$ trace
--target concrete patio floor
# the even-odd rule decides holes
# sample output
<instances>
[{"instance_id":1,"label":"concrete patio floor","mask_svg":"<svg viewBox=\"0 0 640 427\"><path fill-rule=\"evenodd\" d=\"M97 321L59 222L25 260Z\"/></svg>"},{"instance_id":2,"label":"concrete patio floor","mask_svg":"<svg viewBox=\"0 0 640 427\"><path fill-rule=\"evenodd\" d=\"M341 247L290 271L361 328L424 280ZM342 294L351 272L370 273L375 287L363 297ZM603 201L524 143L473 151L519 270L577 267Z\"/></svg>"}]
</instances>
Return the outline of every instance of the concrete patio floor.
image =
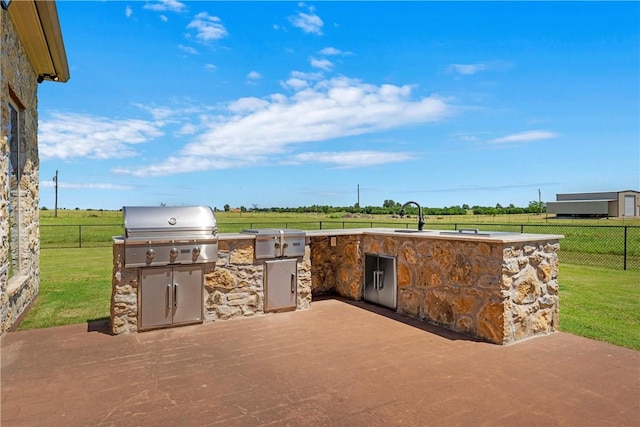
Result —
<instances>
[{"instance_id":1,"label":"concrete patio floor","mask_svg":"<svg viewBox=\"0 0 640 427\"><path fill-rule=\"evenodd\" d=\"M521 425L562 425L569 426L640 425L640 352L559 332L508 346L499 346L481 342L363 303L329 299L314 301L310 310L119 336L108 336L102 322L9 333L1 339L1 426L163 425L168 426L215 425L233 426L276 425L435 426L464 425L516 426Z\"/></svg>"}]
</instances>

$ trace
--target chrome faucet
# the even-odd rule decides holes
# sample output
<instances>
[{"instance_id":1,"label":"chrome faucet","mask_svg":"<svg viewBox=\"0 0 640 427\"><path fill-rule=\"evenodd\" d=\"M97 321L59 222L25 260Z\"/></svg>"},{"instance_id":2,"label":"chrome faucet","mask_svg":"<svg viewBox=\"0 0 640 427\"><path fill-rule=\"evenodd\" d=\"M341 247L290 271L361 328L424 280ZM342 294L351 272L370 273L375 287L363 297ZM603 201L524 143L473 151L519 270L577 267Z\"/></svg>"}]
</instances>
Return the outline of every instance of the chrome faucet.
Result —
<instances>
[{"instance_id":1,"label":"chrome faucet","mask_svg":"<svg viewBox=\"0 0 640 427\"><path fill-rule=\"evenodd\" d=\"M422 231L425 224L425 220L423 214L422 208L417 202L413 201L409 201L402 205L401 209L399 213L400 217L403 217L405 214L405 207L410 204L415 204L418 208L418 231Z\"/></svg>"}]
</instances>

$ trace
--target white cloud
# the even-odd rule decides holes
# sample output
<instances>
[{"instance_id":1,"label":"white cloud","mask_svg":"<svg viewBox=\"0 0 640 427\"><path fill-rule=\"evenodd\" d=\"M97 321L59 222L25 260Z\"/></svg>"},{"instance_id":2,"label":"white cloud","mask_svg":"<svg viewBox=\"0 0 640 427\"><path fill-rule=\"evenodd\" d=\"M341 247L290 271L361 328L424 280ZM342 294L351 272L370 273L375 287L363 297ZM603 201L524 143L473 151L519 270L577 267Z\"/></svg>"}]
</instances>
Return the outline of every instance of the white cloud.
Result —
<instances>
[{"instance_id":1,"label":"white cloud","mask_svg":"<svg viewBox=\"0 0 640 427\"><path fill-rule=\"evenodd\" d=\"M182 126L179 130L175 132L175 135L181 135L179 136L186 135L192 135L196 133L198 129L198 127L197 126L191 123L187 123L183 125Z\"/></svg>"},{"instance_id":2,"label":"white cloud","mask_svg":"<svg viewBox=\"0 0 640 427\"><path fill-rule=\"evenodd\" d=\"M390 163L401 162L413 158L412 153L400 152L376 151L351 151L349 152L310 152L297 154L291 159L296 163L329 163L341 168L345 168L366 167Z\"/></svg>"},{"instance_id":3,"label":"white cloud","mask_svg":"<svg viewBox=\"0 0 640 427\"><path fill-rule=\"evenodd\" d=\"M219 17L209 15L207 12L201 12L195 16L195 18L187 25L187 29L196 29L196 38L204 42L221 39L227 36L227 31Z\"/></svg>"},{"instance_id":4,"label":"white cloud","mask_svg":"<svg viewBox=\"0 0 640 427\"><path fill-rule=\"evenodd\" d=\"M109 190L113 190L126 191L133 190L135 187L127 185L123 185L107 183L69 183L62 181L58 182L58 187L62 189L88 189ZM48 181L41 181L40 186L44 188L52 188L56 185L52 181L46 180Z\"/></svg>"},{"instance_id":5,"label":"white cloud","mask_svg":"<svg viewBox=\"0 0 640 427\"><path fill-rule=\"evenodd\" d=\"M164 15L160 15L159 17L161 21L166 22L168 22L168 17Z\"/></svg>"},{"instance_id":6,"label":"white cloud","mask_svg":"<svg viewBox=\"0 0 640 427\"><path fill-rule=\"evenodd\" d=\"M322 73L304 73L301 71L292 71L289 79L283 82L279 82L281 86L287 89L292 89L298 91L310 85L311 82L316 81L322 79Z\"/></svg>"},{"instance_id":7,"label":"white cloud","mask_svg":"<svg viewBox=\"0 0 640 427\"><path fill-rule=\"evenodd\" d=\"M251 98L241 98L229 104L228 109L230 112L237 113L246 113L255 112L267 108L270 104L268 101L257 98Z\"/></svg>"},{"instance_id":8,"label":"white cloud","mask_svg":"<svg viewBox=\"0 0 640 427\"><path fill-rule=\"evenodd\" d=\"M283 82L281 82L282 86L286 88L290 88L297 91L307 87L309 86L309 84L306 79L297 78L293 78L293 77Z\"/></svg>"},{"instance_id":9,"label":"white cloud","mask_svg":"<svg viewBox=\"0 0 640 427\"><path fill-rule=\"evenodd\" d=\"M255 71L251 71L247 76L247 79L254 80L258 80L262 78L262 76L259 72Z\"/></svg>"},{"instance_id":10,"label":"white cloud","mask_svg":"<svg viewBox=\"0 0 640 427\"><path fill-rule=\"evenodd\" d=\"M226 113L202 117L201 122L205 128L182 149L161 163L138 167L128 170L118 169L118 173L126 173L137 176L165 175L207 170L249 166L268 162L273 163L282 161L280 157L287 153L295 159L295 149L304 143L328 141L338 138L375 133L395 128L438 121L451 114L452 108L441 99L434 96L412 99L412 86L373 85L342 77L315 81L308 81L308 85L289 96L277 93L265 98L243 98L227 105ZM339 163L336 153L321 153L326 162L330 157L333 164L354 165L358 162L351 156ZM376 164L373 159L384 159L368 153L362 164ZM404 157L388 156L388 161L401 161ZM311 153L297 155L311 159ZM407 153L397 153L403 156Z\"/></svg>"},{"instance_id":11,"label":"white cloud","mask_svg":"<svg viewBox=\"0 0 640 427\"><path fill-rule=\"evenodd\" d=\"M326 47L318 52L319 54L324 55L330 56L333 55L340 55L342 52L339 50L335 48L331 47Z\"/></svg>"},{"instance_id":12,"label":"white cloud","mask_svg":"<svg viewBox=\"0 0 640 427\"><path fill-rule=\"evenodd\" d=\"M555 138L559 135L553 132L541 130L535 130L531 131L528 131L517 133L494 139L488 142L495 143L515 143L551 139Z\"/></svg>"},{"instance_id":13,"label":"white cloud","mask_svg":"<svg viewBox=\"0 0 640 427\"><path fill-rule=\"evenodd\" d=\"M86 157L94 159L104 159L130 157L136 155L133 146L163 135L158 123L134 119L115 119L75 113L53 112L48 118L42 119L39 125L38 137L41 159L56 158L66 159L77 157Z\"/></svg>"},{"instance_id":14,"label":"white cloud","mask_svg":"<svg viewBox=\"0 0 640 427\"><path fill-rule=\"evenodd\" d=\"M466 64L451 64L446 68L447 72L454 74L463 75L473 75L478 73L482 71L506 71L513 67L513 64L508 62L499 60L489 61L480 63Z\"/></svg>"},{"instance_id":15,"label":"white cloud","mask_svg":"<svg viewBox=\"0 0 640 427\"><path fill-rule=\"evenodd\" d=\"M145 4L144 7L146 9L160 12L165 11L180 12L187 9L186 8L185 4L175 0L158 0L160 1Z\"/></svg>"},{"instance_id":16,"label":"white cloud","mask_svg":"<svg viewBox=\"0 0 640 427\"><path fill-rule=\"evenodd\" d=\"M475 74L480 71L486 70L486 65L481 63L477 63L475 64L452 64L448 66L448 71L456 74L465 75L471 75Z\"/></svg>"},{"instance_id":17,"label":"white cloud","mask_svg":"<svg viewBox=\"0 0 640 427\"><path fill-rule=\"evenodd\" d=\"M171 117L175 113L174 109L167 107L160 107L156 106L137 103L132 103L133 106L151 114L154 120L158 121L162 121L167 119Z\"/></svg>"},{"instance_id":18,"label":"white cloud","mask_svg":"<svg viewBox=\"0 0 640 427\"><path fill-rule=\"evenodd\" d=\"M195 48L192 47L179 44L178 47L181 50L189 54L195 55L199 53L198 52Z\"/></svg>"},{"instance_id":19,"label":"white cloud","mask_svg":"<svg viewBox=\"0 0 640 427\"><path fill-rule=\"evenodd\" d=\"M309 7L309 13L305 13L299 10L296 15L289 18L289 20L294 27L300 28L304 32L310 34L322 35L322 28L324 24L321 18L316 14L313 7ZM304 4L300 3L299 6L304 8Z\"/></svg>"},{"instance_id":20,"label":"white cloud","mask_svg":"<svg viewBox=\"0 0 640 427\"><path fill-rule=\"evenodd\" d=\"M133 11L131 7L130 6L126 6L125 11L125 16L128 18L132 16L133 15Z\"/></svg>"},{"instance_id":21,"label":"white cloud","mask_svg":"<svg viewBox=\"0 0 640 427\"><path fill-rule=\"evenodd\" d=\"M333 64L332 62L328 60L323 58L323 59L310 58L310 62L311 66L327 71L329 71L333 68Z\"/></svg>"},{"instance_id":22,"label":"white cloud","mask_svg":"<svg viewBox=\"0 0 640 427\"><path fill-rule=\"evenodd\" d=\"M217 69L216 65L207 63L204 67L205 69L205 70L213 72L217 70Z\"/></svg>"}]
</instances>

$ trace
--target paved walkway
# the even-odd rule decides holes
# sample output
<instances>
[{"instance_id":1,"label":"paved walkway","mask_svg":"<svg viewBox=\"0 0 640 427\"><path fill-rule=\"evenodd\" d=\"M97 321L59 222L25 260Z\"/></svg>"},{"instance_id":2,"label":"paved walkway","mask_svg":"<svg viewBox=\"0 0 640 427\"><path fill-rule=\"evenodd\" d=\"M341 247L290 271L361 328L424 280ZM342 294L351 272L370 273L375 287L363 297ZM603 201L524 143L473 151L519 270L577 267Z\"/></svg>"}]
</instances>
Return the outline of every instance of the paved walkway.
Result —
<instances>
[{"instance_id":1,"label":"paved walkway","mask_svg":"<svg viewBox=\"0 0 640 427\"><path fill-rule=\"evenodd\" d=\"M506 347L483 343L364 304L329 299L314 302L310 310L120 336L110 336L96 323L10 333L1 339L1 427L28 426L147 425L176 426L207 425L244 426L260 425L413 426L483 425L498 426L537 425L593 426L610 425L640 425L640 353L559 332Z\"/></svg>"}]
</instances>

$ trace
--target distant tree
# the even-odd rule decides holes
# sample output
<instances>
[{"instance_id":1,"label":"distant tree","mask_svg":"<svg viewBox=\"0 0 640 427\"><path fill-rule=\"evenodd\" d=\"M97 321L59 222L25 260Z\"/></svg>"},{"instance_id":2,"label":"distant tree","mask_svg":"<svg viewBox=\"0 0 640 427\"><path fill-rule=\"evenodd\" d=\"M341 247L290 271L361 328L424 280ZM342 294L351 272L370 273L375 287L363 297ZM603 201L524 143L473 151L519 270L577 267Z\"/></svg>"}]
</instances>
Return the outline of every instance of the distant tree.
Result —
<instances>
[{"instance_id":1,"label":"distant tree","mask_svg":"<svg viewBox=\"0 0 640 427\"><path fill-rule=\"evenodd\" d=\"M468 204L463 204L462 207L462 209L469 210L470 208Z\"/></svg>"},{"instance_id":2,"label":"distant tree","mask_svg":"<svg viewBox=\"0 0 640 427\"><path fill-rule=\"evenodd\" d=\"M252 210L254 211L258 211L258 205L254 203L252 205Z\"/></svg>"},{"instance_id":3,"label":"distant tree","mask_svg":"<svg viewBox=\"0 0 640 427\"><path fill-rule=\"evenodd\" d=\"M390 199L388 199L384 201L382 206L385 208L392 208L396 207L396 202Z\"/></svg>"},{"instance_id":4,"label":"distant tree","mask_svg":"<svg viewBox=\"0 0 640 427\"><path fill-rule=\"evenodd\" d=\"M246 212L247 210L248 209L244 206L240 206L240 211L242 212Z\"/></svg>"},{"instance_id":5,"label":"distant tree","mask_svg":"<svg viewBox=\"0 0 640 427\"><path fill-rule=\"evenodd\" d=\"M225 204L223 208L225 212L229 212L230 210L230 206L229 204Z\"/></svg>"},{"instance_id":6,"label":"distant tree","mask_svg":"<svg viewBox=\"0 0 640 427\"><path fill-rule=\"evenodd\" d=\"M546 207L544 202L532 201L529 204L528 208L526 209L528 213L535 213L539 214L540 213L546 212Z\"/></svg>"}]
</instances>

